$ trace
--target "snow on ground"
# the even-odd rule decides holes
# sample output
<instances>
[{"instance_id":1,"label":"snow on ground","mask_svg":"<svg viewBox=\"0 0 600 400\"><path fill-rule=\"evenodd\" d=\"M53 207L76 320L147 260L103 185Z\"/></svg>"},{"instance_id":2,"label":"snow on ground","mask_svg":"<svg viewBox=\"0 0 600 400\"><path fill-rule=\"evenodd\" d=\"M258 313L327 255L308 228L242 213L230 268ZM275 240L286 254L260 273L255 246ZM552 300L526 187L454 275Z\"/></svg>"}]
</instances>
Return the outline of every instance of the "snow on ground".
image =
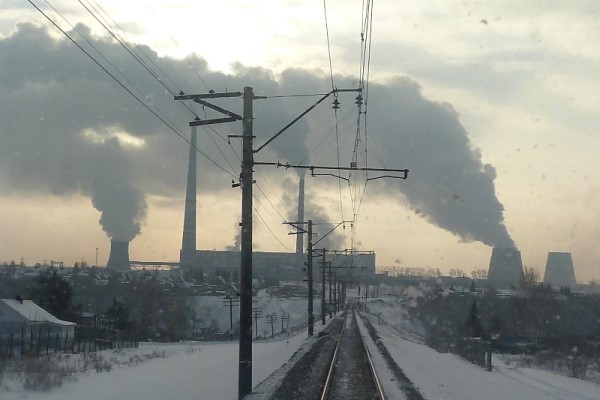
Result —
<instances>
[{"instance_id":1,"label":"snow on ground","mask_svg":"<svg viewBox=\"0 0 600 400\"><path fill-rule=\"evenodd\" d=\"M266 290L262 289L253 298L253 306L261 309L263 317L258 320L258 331L259 335L263 335L266 330L269 336L271 332L271 325L267 324L266 320L266 316L274 313L277 317L277 322L273 327L276 333L281 330L281 316L284 313L289 315L289 321L286 322L290 328L307 322L307 300L303 298L282 299L268 294ZM223 298L219 296L196 296L192 298L193 300L193 306L200 321L197 328L204 327L217 327L222 331L228 331L230 327L230 323L229 308L224 306ZM234 325L238 323L239 319L239 306L233 307L233 321ZM320 304L315 302L315 311Z\"/></svg>"},{"instance_id":2,"label":"snow on ground","mask_svg":"<svg viewBox=\"0 0 600 400\"><path fill-rule=\"evenodd\" d=\"M0 400L99 400L126 399L130 400L197 399L237 399L238 377L238 353L239 347L237 342L218 343L140 344L140 348L124 350L129 354L140 353L151 353L156 350L167 352L167 358L156 358L133 367L115 366L110 372L98 373L89 370L75 382L65 384L48 392L8 391L4 387L0 387ZM253 387L259 383L284 364L305 340L306 331L292 337L276 339L272 341L256 342L253 346ZM112 351L103 351L104 357L109 358Z\"/></svg>"},{"instance_id":3,"label":"snow on ground","mask_svg":"<svg viewBox=\"0 0 600 400\"><path fill-rule=\"evenodd\" d=\"M497 358L493 358L494 367L492 373L461 359L456 355L438 353L429 347L401 338L395 330L377 324L377 316L367 315L391 355L406 375L418 388L425 399L472 400L488 399L493 400L509 399L514 400L600 400L600 385L554 374L546 371L504 364ZM369 349L374 356L374 361L386 393L393 399L403 398L382 357L378 356L374 343L369 339ZM361 321L361 327L364 336L368 336Z\"/></svg>"},{"instance_id":4,"label":"snow on ground","mask_svg":"<svg viewBox=\"0 0 600 400\"><path fill-rule=\"evenodd\" d=\"M76 382L67 383L48 392L37 392L20 389L7 390L6 382L0 384L0 400L102 400L123 399L136 400L191 399L237 399L238 355L239 347L237 342L206 343L141 343L139 349L125 349L119 355L109 350L101 352L106 359L118 356L124 359L136 354L146 354L164 351L168 357L152 359L131 367L116 364L111 371L99 373L89 370L78 377ZM392 326L378 325L376 316L367 315L394 359L427 400L472 400L479 399L500 400L600 400L600 385L553 374L548 372L505 363L494 357L494 369L490 373L451 354L441 354L421 344L401 338L397 330ZM273 340L255 342L253 346L253 386L255 386L288 361L292 354L306 341L306 330L294 336L277 338ZM391 399L404 399L403 395L373 343L369 344L385 390ZM402 333L407 328L401 320L403 313L395 315L392 309L385 310L381 305L382 315L391 319ZM278 310L290 309L288 305L278 306L270 298L262 297L265 309L269 314L271 306ZM317 323L315 334L323 328ZM360 320L363 335L368 336ZM377 311L377 305L370 304L371 309Z\"/></svg>"}]
</instances>

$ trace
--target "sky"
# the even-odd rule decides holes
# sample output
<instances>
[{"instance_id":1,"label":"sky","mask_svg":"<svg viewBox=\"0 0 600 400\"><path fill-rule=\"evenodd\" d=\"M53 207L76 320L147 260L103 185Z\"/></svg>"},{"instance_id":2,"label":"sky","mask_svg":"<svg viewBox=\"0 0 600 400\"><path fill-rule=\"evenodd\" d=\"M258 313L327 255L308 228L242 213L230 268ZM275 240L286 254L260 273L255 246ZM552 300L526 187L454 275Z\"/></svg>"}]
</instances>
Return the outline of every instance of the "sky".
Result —
<instances>
[{"instance_id":1,"label":"sky","mask_svg":"<svg viewBox=\"0 0 600 400\"><path fill-rule=\"evenodd\" d=\"M364 176L345 174L349 182L323 176L306 178L307 217L324 224L355 220L338 228L327 246L375 251L381 268L414 267L470 270L488 267L492 247L518 247L525 265L543 272L548 251L572 252L578 282L600 279L599 181L595 154L600 144L599 57L597 50L599 5L591 1L427 1L389 1L372 1L372 21L364 35L370 43L367 114L361 114L359 126L354 93L340 93L337 119L328 99L254 157L258 161L333 166L350 164L358 131L358 162L364 167L410 169L408 180L376 179L364 184ZM199 2L33 1L121 83L109 76L26 1L0 1L0 260L32 263L61 259L67 264L84 259L90 264L107 262L110 237L132 239L129 252L133 260L177 261L181 241L189 130L187 123L196 117L217 117L194 103L178 104L171 94L237 91L251 85L257 95L269 97L254 102L254 131L258 147L320 97L271 97L329 92L332 87L356 88L360 81L363 1L289 1L270 2L246 1ZM235 243L241 211L240 191L231 187L239 173L240 142L227 136L242 133L240 124L219 124L199 131L198 204L198 249L223 249ZM291 169L255 166L255 250L293 252L295 239L283 223L294 219L298 174ZM84 7L96 12L117 37L125 39L147 68L142 67ZM241 99L218 100L218 104L241 114ZM327 232L332 225L321 224L318 229ZM120 85L141 99L144 106Z\"/></svg>"}]
</instances>

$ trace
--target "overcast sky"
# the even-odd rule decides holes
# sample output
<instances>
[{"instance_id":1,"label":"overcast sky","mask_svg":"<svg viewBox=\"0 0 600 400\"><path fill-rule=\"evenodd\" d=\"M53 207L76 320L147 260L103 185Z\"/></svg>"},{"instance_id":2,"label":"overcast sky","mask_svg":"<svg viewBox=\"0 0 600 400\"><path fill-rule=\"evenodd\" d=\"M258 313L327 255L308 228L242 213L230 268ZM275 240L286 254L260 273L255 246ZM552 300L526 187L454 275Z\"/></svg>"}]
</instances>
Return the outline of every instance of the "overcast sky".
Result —
<instances>
[{"instance_id":1,"label":"overcast sky","mask_svg":"<svg viewBox=\"0 0 600 400\"><path fill-rule=\"evenodd\" d=\"M438 267L442 270L487 268L492 246L517 246L526 265L543 271L548 251L572 251L578 280L600 279L599 217L600 199L597 153L600 143L599 5L592 1L378 1L373 2L367 135L368 167L410 168L409 180L380 180L357 186L360 202L352 202L352 186L329 177L307 177L308 218L338 222L357 214L355 248L377 251L378 266ZM131 240L131 259L176 261L180 247L188 147L173 130L189 138L187 123L195 114L171 99L173 92L241 91L245 85L266 96L328 92L331 84L323 1L118 2L114 1L82 2L95 9L116 34L130 42L164 85L151 76L77 1L50 1L62 17L42 1L34 1L110 72L171 125L166 127L25 1L0 1L0 260L32 263L53 260L95 262L95 248L99 249L98 265L105 264L109 249L107 236ZM199 146L214 162L199 154L198 213L198 249L223 249L234 244L240 213L240 192L230 187L239 172L239 142L227 143L226 135L241 133L238 123L199 130ZM257 156L257 160L336 166L338 147L341 165L349 165L356 129L354 94L340 94L337 143L330 99ZM295 241L282 222L294 215L298 175L293 171L256 166L256 249L271 251L293 250ZM360 73L361 1L326 1L334 84L340 88L355 87ZM255 102L255 133L258 146L319 97L267 99ZM329 246L351 247L350 225ZM218 103L241 113L241 100L233 99ZM191 103L187 106L202 118L205 111Z\"/></svg>"}]
</instances>

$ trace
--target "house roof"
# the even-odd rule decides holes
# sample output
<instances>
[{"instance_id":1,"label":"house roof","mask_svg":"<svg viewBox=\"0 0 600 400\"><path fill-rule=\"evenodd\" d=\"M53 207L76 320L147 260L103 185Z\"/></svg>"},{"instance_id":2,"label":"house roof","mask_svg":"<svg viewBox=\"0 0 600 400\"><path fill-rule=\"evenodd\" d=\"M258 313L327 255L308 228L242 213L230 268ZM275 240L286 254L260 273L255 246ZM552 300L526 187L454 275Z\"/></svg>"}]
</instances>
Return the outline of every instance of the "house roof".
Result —
<instances>
[{"instance_id":1,"label":"house roof","mask_svg":"<svg viewBox=\"0 0 600 400\"><path fill-rule=\"evenodd\" d=\"M14 299L0 299L0 302L5 304L27 320L33 322L46 322L58 325L69 326L77 325L75 323L61 320L57 318L30 300L25 300L21 301Z\"/></svg>"}]
</instances>

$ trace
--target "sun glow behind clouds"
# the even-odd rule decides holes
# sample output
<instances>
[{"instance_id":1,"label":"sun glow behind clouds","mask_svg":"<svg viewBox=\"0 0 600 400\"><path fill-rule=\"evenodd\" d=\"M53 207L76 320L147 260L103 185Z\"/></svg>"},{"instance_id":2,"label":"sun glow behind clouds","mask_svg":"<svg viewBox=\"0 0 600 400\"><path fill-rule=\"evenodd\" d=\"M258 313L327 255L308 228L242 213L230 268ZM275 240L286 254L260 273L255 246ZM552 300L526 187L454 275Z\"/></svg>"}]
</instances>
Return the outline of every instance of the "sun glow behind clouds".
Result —
<instances>
[{"instance_id":1,"label":"sun glow behind clouds","mask_svg":"<svg viewBox=\"0 0 600 400\"><path fill-rule=\"evenodd\" d=\"M111 128L104 132L98 132L92 129L87 129L81 134L93 143L103 143L107 140L113 138L117 138L120 144L125 147L138 148L142 147L147 143L144 139L134 136L124 131L122 131L117 128Z\"/></svg>"}]
</instances>

